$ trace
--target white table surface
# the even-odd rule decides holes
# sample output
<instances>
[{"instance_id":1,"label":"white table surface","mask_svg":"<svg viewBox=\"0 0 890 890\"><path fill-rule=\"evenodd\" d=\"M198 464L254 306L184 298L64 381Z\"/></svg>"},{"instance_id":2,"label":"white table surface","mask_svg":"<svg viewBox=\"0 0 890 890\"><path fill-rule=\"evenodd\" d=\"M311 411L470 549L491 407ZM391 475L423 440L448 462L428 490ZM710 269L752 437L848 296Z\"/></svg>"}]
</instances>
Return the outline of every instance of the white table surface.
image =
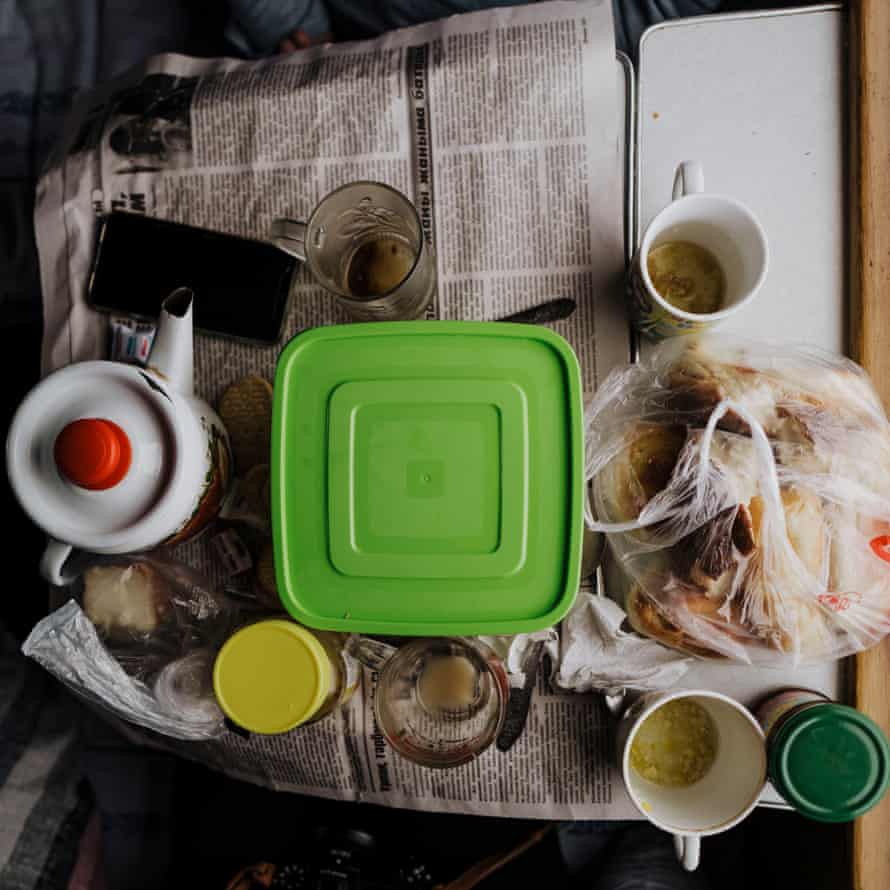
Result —
<instances>
[{"instance_id":1,"label":"white table surface","mask_svg":"<svg viewBox=\"0 0 890 890\"><path fill-rule=\"evenodd\" d=\"M726 323L726 329L747 335L810 343L843 352L845 344L844 128L843 21L838 4L775 13L702 17L650 28L643 37L640 50L638 100L637 208L638 232L669 201L676 165L692 158L703 163L706 190L728 194L748 204L766 228L770 250L770 264L765 285L756 300Z\"/></svg>"},{"instance_id":2,"label":"white table surface","mask_svg":"<svg viewBox=\"0 0 890 890\"><path fill-rule=\"evenodd\" d=\"M724 329L753 337L814 344L843 353L845 346L845 253L843 20L838 3L785 12L701 17L654 27L643 36L639 59L635 215L635 234L638 239L650 219L669 201L675 168L682 160L699 160L704 166L706 190L732 195L750 206L765 227L769 241L770 265L764 288L753 304L726 323ZM718 688L749 704L771 689L791 685L820 688L832 697L842 697L843 663L799 669L775 670L699 662L684 678L681 686ZM766 790L764 803L779 801L771 789Z\"/></svg>"}]
</instances>

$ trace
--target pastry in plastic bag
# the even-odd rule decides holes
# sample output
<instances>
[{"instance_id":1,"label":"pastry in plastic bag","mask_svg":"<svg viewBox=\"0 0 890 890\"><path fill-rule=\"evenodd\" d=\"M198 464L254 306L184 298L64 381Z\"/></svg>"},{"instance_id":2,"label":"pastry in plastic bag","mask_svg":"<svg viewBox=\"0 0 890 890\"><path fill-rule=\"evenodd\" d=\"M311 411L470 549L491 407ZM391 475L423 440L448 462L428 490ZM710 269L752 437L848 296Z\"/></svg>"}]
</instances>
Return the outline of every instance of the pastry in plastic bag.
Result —
<instances>
[{"instance_id":1,"label":"pastry in plastic bag","mask_svg":"<svg viewBox=\"0 0 890 890\"><path fill-rule=\"evenodd\" d=\"M237 609L212 587L212 582L203 574L164 551L137 554L85 555L80 575L67 591L74 597L38 624L22 648L82 697L97 704L121 718L177 739L214 738L223 732L223 717L212 691L212 671L215 654L241 618Z\"/></svg>"},{"instance_id":2,"label":"pastry in plastic bag","mask_svg":"<svg viewBox=\"0 0 890 890\"><path fill-rule=\"evenodd\" d=\"M837 658L873 645L890 630L890 554L879 545L885 538L890 552L890 426L867 376L852 362L809 348L770 347L712 336L665 343L644 363L613 372L596 395L587 412L588 474L592 481L593 512L586 517L590 528L606 532L618 562L631 579L625 605L635 629L692 654L774 665Z\"/></svg>"},{"instance_id":3,"label":"pastry in plastic bag","mask_svg":"<svg viewBox=\"0 0 890 890\"><path fill-rule=\"evenodd\" d=\"M150 553L110 555L86 555L79 578L69 587L69 593L76 597L109 655L133 678L151 684L167 665L200 649L210 649L222 643L236 619L237 610L223 595L215 590L209 577L159 549Z\"/></svg>"},{"instance_id":4,"label":"pastry in plastic bag","mask_svg":"<svg viewBox=\"0 0 890 890\"><path fill-rule=\"evenodd\" d=\"M135 636L155 633L171 611L172 590L160 573L146 562L120 565L92 565L84 571L82 602L84 611L102 635L110 639L127 640Z\"/></svg>"}]
</instances>

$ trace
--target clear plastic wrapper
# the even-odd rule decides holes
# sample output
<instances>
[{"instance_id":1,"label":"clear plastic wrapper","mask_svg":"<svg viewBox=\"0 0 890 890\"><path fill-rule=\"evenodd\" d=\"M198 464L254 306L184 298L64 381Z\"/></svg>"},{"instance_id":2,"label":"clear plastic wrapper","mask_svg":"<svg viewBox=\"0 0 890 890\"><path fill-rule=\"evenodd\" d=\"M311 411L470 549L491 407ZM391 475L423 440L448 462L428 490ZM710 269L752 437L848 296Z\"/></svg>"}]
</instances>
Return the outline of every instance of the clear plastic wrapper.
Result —
<instances>
[{"instance_id":1,"label":"clear plastic wrapper","mask_svg":"<svg viewBox=\"0 0 890 890\"><path fill-rule=\"evenodd\" d=\"M22 649L80 695L111 710L117 716L174 738L197 739L216 737L223 731L223 716L212 694L212 674L214 655L237 621L237 612L211 588L204 576L183 563L157 553L87 558L69 592L74 598L36 625Z\"/></svg>"},{"instance_id":2,"label":"clear plastic wrapper","mask_svg":"<svg viewBox=\"0 0 890 890\"><path fill-rule=\"evenodd\" d=\"M867 375L853 362L812 348L767 345L711 335L667 341L642 363L614 371L599 389L586 414L587 473L592 485L592 505L586 518L589 528L606 532L616 559L629 578L624 606L635 629L690 654L749 663L780 665L832 660L876 644L890 629L890 425Z\"/></svg>"},{"instance_id":3,"label":"clear plastic wrapper","mask_svg":"<svg viewBox=\"0 0 890 890\"><path fill-rule=\"evenodd\" d=\"M125 720L177 739L198 740L218 737L224 730L222 715L214 713L206 699L202 700L202 716L197 716L190 710L175 712L157 697L151 685L128 673L100 640L95 627L74 599L38 622L22 646L23 653L36 661L81 697Z\"/></svg>"},{"instance_id":4,"label":"clear plastic wrapper","mask_svg":"<svg viewBox=\"0 0 890 890\"><path fill-rule=\"evenodd\" d=\"M88 556L79 567L79 577L69 588L112 652L122 658L131 652L180 656L218 640L231 626L232 610L227 601L214 590L211 583L203 574L190 566L159 551L144 554L104 556Z\"/></svg>"}]
</instances>

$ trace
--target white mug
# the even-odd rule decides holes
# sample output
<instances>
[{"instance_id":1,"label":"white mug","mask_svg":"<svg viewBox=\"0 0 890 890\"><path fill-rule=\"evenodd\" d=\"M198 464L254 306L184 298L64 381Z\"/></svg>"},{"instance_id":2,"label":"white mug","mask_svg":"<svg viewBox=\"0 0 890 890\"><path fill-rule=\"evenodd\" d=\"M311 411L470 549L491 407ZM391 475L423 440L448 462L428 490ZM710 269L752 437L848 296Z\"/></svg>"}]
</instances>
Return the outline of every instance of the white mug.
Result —
<instances>
[{"instance_id":1,"label":"white mug","mask_svg":"<svg viewBox=\"0 0 890 890\"><path fill-rule=\"evenodd\" d=\"M647 227L631 265L628 276L628 291L635 327L653 339L692 333L714 325L747 306L762 286L768 267L768 248L764 229L750 210L735 199L705 192L702 166L697 161L685 161L678 167L675 177L672 202L659 212ZM673 306L656 291L649 275L647 262L650 251L668 241L689 241L704 247L716 257L724 273L725 290L723 307L712 313L692 313Z\"/></svg>"},{"instance_id":2,"label":"white mug","mask_svg":"<svg viewBox=\"0 0 890 890\"><path fill-rule=\"evenodd\" d=\"M676 690L669 692L656 692L643 695L625 711L618 724L616 750L625 785L634 804L643 816L659 828L673 835L678 859L687 871L697 869L700 856L700 838L724 832L742 821L755 807L766 781L767 761L764 734L752 714L743 706L727 696L709 690ZM671 787L659 785L644 778L633 769L630 763L631 746L638 730L647 717L664 704L680 698L693 700L707 711L716 726L718 741L715 762L704 777L688 787Z\"/></svg>"}]
</instances>

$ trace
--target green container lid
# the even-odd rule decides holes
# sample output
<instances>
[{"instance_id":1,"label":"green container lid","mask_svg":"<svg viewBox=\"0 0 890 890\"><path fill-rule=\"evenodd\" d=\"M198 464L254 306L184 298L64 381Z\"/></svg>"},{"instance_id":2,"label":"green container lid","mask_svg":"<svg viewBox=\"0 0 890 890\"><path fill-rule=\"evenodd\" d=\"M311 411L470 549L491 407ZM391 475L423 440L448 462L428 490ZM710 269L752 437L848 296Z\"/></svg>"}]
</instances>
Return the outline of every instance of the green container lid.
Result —
<instances>
[{"instance_id":1,"label":"green container lid","mask_svg":"<svg viewBox=\"0 0 890 890\"><path fill-rule=\"evenodd\" d=\"M873 721L853 708L835 703L825 703L806 708L787 719L770 742L769 772L776 789L802 815L824 822L843 822L852 820L869 810L881 800L890 782L890 746L886 737Z\"/></svg>"},{"instance_id":2,"label":"green container lid","mask_svg":"<svg viewBox=\"0 0 890 890\"><path fill-rule=\"evenodd\" d=\"M524 633L555 624L567 613L578 587L582 533L583 435L580 371L572 348L548 328L500 323L421 321L346 325L313 329L293 339L282 352L276 372L272 440L272 511L277 583L283 605L299 621L314 628L398 635L464 635Z\"/></svg>"}]
</instances>

